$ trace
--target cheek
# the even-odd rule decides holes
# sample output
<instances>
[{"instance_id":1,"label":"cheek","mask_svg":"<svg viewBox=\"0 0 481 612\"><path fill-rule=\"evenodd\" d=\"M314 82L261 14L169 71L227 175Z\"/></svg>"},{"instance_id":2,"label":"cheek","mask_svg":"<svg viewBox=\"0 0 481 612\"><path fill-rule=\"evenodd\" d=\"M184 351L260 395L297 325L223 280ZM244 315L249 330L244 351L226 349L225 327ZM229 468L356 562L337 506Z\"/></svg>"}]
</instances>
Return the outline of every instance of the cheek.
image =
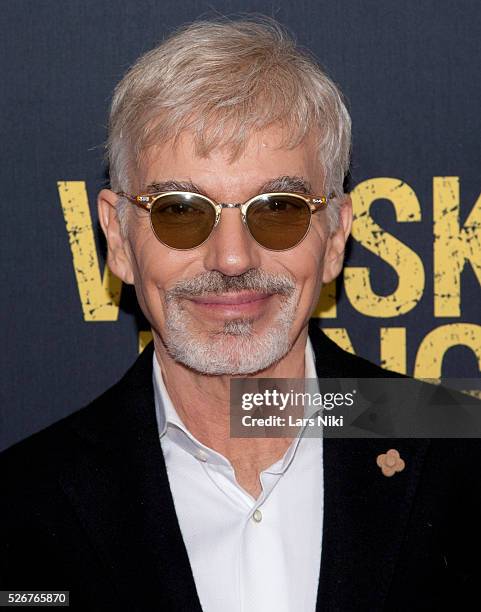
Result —
<instances>
[{"instance_id":1,"label":"cheek","mask_svg":"<svg viewBox=\"0 0 481 612\"><path fill-rule=\"evenodd\" d=\"M131 246L133 266L135 290L138 302L142 311L152 325L157 318L162 317L163 306L159 289L168 283L169 267L165 265L166 258L163 253L163 249L148 227L137 230L131 241Z\"/></svg>"},{"instance_id":2,"label":"cheek","mask_svg":"<svg viewBox=\"0 0 481 612\"><path fill-rule=\"evenodd\" d=\"M323 267L323 262L326 246L326 242L324 238L320 233L311 231L304 241L293 249L285 252L276 256L275 266L275 270L273 270L272 263L265 262L265 269L269 271L275 271L284 272L293 277L300 292L299 305L308 307L312 301L317 302L322 277Z\"/></svg>"},{"instance_id":3,"label":"cheek","mask_svg":"<svg viewBox=\"0 0 481 612\"><path fill-rule=\"evenodd\" d=\"M328 239L326 234L322 226L318 226L313 224L308 235L301 244L292 251L293 266L297 269L299 278L303 278L306 282L315 283L317 278L321 276Z\"/></svg>"},{"instance_id":4,"label":"cheek","mask_svg":"<svg viewBox=\"0 0 481 612\"><path fill-rule=\"evenodd\" d=\"M136 281L136 285L146 287L152 282L153 278L160 269L160 266L156 265L158 261L158 242L147 228L142 228L137 231L131 242L133 255Z\"/></svg>"},{"instance_id":5,"label":"cheek","mask_svg":"<svg viewBox=\"0 0 481 612\"><path fill-rule=\"evenodd\" d=\"M146 308L155 313L164 310L164 294L167 289L171 288L179 279L191 277L198 273L199 264L194 253L184 253L167 248L157 240L148 227L146 231L138 231L132 240L132 245L134 276L135 286L140 305L145 314Z\"/></svg>"},{"instance_id":6,"label":"cheek","mask_svg":"<svg viewBox=\"0 0 481 612\"><path fill-rule=\"evenodd\" d=\"M289 260L285 262L285 266L296 280L297 285L300 292L299 301L299 306L301 311L312 312L317 303L321 289L325 254L328 240L325 232L315 227L311 227L309 234L301 244L290 252L289 256Z\"/></svg>"},{"instance_id":7,"label":"cheek","mask_svg":"<svg viewBox=\"0 0 481 612\"><path fill-rule=\"evenodd\" d=\"M329 233L324 220L314 217L307 241L306 248L309 254L310 260L315 268L316 272L322 275L322 270L324 265L324 261L329 243Z\"/></svg>"}]
</instances>

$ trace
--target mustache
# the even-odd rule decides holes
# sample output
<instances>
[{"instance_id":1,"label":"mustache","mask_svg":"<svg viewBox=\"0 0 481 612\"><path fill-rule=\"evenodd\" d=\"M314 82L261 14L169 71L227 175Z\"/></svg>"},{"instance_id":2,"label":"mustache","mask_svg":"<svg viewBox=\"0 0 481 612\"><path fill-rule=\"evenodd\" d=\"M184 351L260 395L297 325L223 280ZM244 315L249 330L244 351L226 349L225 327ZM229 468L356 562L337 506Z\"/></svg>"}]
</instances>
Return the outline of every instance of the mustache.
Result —
<instances>
[{"instance_id":1,"label":"mustache","mask_svg":"<svg viewBox=\"0 0 481 612\"><path fill-rule=\"evenodd\" d=\"M286 296L292 295L296 288L294 280L289 275L268 273L260 269L251 269L240 275L236 276L229 276L217 271L210 271L189 279L178 281L170 290L166 291L166 300L173 300L180 298L199 296L209 294L236 292L250 290L265 293L274 293Z\"/></svg>"}]
</instances>

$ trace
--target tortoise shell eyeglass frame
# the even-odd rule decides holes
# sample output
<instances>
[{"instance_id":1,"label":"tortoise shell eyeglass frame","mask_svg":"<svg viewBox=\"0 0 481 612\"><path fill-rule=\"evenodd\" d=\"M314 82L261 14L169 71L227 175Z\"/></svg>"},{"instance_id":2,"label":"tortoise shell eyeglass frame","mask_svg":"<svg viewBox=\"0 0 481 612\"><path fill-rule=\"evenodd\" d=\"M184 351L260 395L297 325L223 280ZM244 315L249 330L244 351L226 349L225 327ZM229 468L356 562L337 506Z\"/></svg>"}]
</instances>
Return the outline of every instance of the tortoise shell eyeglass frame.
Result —
<instances>
[{"instance_id":1,"label":"tortoise shell eyeglass frame","mask_svg":"<svg viewBox=\"0 0 481 612\"><path fill-rule=\"evenodd\" d=\"M159 241L170 248L178 250L187 250L199 247L208 239L220 220L222 209L240 209L243 223L255 241L264 248L275 251L288 250L299 244L307 235L310 229L312 219L312 215L326 208L330 200L336 196L333 192L327 196L315 196L292 192L270 192L257 195L242 203L219 203L200 193L184 191L167 191L147 193L134 195L121 191L115 193L120 197L124 197L139 208L149 212L152 230ZM200 200L211 206L215 213L215 219L208 233L199 244L189 247L176 247L167 243L157 235L152 219L153 206L158 200L174 196L179 196L186 199L183 201L187 204L190 198ZM249 226L248 211L253 204L259 204L271 201L276 198L285 198L292 197L297 201L302 201L309 211L309 222L299 239L293 244L283 248L271 248L260 242L253 234Z\"/></svg>"}]
</instances>

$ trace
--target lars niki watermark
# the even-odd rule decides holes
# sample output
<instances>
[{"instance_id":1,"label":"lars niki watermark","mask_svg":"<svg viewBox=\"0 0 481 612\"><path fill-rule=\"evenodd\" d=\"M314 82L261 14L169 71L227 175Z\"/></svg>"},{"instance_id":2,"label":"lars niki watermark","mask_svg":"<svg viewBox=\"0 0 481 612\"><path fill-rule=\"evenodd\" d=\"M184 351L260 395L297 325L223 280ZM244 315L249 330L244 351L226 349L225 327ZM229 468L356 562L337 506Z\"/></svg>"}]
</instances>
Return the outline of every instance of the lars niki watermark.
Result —
<instances>
[{"instance_id":1,"label":"lars niki watermark","mask_svg":"<svg viewBox=\"0 0 481 612\"><path fill-rule=\"evenodd\" d=\"M293 427L298 428L319 426L328 427L343 427L344 423L344 416L326 415L319 414L309 417L296 417L289 415L285 417L277 415L270 415L266 417L254 417L250 415L244 415L241 420L243 426L248 427Z\"/></svg>"}]
</instances>

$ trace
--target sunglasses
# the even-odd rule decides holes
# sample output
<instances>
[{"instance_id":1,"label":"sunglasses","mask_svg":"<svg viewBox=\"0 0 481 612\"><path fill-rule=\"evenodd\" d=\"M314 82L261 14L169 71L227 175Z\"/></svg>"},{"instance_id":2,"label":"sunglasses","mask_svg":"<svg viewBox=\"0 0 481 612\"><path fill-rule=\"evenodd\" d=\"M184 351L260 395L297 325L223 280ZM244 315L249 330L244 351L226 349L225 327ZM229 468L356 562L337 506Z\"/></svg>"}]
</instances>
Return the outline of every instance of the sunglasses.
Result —
<instances>
[{"instance_id":1,"label":"sunglasses","mask_svg":"<svg viewBox=\"0 0 481 612\"><path fill-rule=\"evenodd\" d=\"M293 248L305 238L310 228L312 215L325 208L333 196L310 197L305 195L281 192L260 194L243 203L231 204L217 203L202 194L180 191L171 191L160 193L144 194L135 196L122 192L116 193L150 213L151 227L157 239L168 247L180 250L189 250L200 246L206 241L220 220L222 208L240 208L243 222L253 239L261 246L270 250L281 251Z\"/></svg>"}]
</instances>

